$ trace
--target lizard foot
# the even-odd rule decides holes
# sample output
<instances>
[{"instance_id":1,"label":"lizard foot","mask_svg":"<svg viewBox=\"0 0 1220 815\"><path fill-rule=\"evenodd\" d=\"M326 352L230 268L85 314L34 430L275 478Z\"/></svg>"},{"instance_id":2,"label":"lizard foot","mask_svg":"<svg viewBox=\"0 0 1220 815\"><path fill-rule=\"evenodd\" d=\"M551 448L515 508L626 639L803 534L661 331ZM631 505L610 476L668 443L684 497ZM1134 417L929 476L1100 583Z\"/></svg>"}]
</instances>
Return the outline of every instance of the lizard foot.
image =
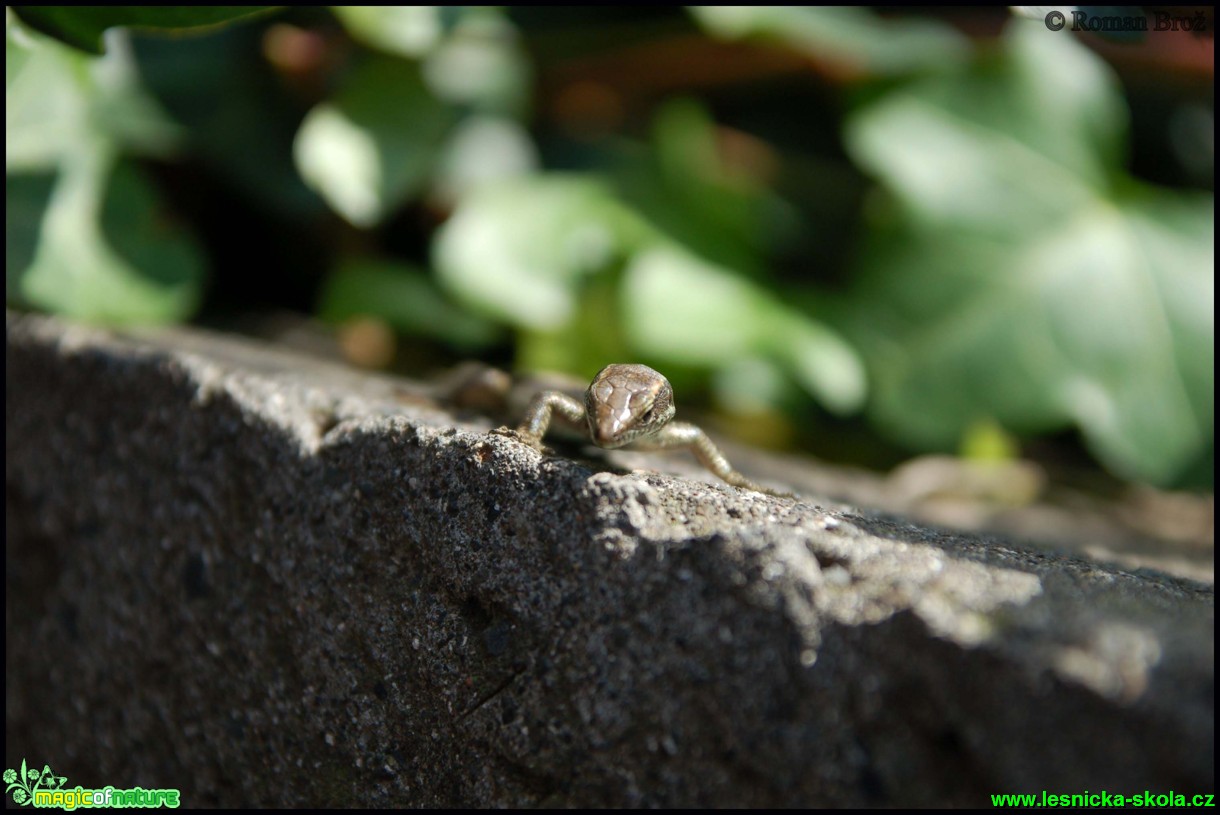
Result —
<instances>
[{"instance_id":1,"label":"lizard foot","mask_svg":"<svg viewBox=\"0 0 1220 815\"><path fill-rule=\"evenodd\" d=\"M519 429L506 426L501 426L490 431L489 433L512 439L528 446L544 454L550 451L542 445L541 440L520 431Z\"/></svg>"}]
</instances>

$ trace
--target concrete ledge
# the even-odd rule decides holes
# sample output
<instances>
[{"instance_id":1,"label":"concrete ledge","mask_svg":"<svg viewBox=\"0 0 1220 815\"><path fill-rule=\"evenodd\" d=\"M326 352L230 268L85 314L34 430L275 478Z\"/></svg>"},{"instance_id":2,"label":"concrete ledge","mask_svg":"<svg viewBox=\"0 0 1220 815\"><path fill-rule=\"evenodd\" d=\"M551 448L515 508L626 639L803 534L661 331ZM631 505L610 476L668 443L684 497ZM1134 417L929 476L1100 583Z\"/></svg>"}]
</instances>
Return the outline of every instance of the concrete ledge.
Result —
<instances>
[{"instance_id":1,"label":"concrete ledge","mask_svg":"<svg viewBox=\"0 0 1220 815\"><path fill-rule=\"evenodd\" d=\"M119 335L11 313L6 321L6 766L47 762L75 786L180 787L186 806L751 806L988 805L990 792L1210 792L1214 790L1214 607L1211 587L1149 571L1133 572L982 538L944 533L652 472L618 473L604 460L538 455L473 417L454 418L405 383L355 373L232 339L179 331Z\"/></svg>"}]
</instances>

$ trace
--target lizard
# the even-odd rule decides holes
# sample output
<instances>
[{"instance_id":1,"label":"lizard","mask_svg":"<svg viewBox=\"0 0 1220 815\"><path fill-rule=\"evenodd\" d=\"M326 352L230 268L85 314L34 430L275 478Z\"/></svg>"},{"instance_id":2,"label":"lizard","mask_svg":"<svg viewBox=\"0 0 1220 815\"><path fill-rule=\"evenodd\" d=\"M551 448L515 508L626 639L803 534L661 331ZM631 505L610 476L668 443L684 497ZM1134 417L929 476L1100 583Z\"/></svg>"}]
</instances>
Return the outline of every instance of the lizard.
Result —
<instances>
[{"instance_id":1,"label":"lizard","mask_svg":"<svg viewBox=\"0 0 1220 815\"><path fill-rule=\"evenodd\" d=\"M671 384L665 376L644 364L620 364L607 365L594 378L583 394L583 401L559 390L543 389L534 393L517 428L501 428L495 432L511 436L536 449L542 449L542 442L556 413L573 426L584 428L593 444L604 449L615 449L633 443L637 449L688 448L705 467L728 484L780 497L795 498L794 494L776 490L757 484L733 468L724 455L702 429L692 423L672 421L676 412ZM496 399L507 403L510 385L506 374L481 370L474 375L464 374L459 380L464 393L457 401L487 403L487 390L498 391Z\"/></svg>"}]
</instances>

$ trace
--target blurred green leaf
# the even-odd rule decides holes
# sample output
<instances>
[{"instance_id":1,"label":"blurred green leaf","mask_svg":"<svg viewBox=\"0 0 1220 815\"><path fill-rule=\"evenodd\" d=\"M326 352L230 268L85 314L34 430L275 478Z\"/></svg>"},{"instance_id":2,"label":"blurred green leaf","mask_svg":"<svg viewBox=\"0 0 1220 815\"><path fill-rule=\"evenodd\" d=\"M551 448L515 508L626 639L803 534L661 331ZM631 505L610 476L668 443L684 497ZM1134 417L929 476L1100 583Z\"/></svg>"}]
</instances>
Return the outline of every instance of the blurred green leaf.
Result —
<instances>
[{"instance_id":1,"label":"blurred green leaf","mask_svg":"<svg viewBox=\"0 0 1220 815\"><path fill-rule=\"evenodd\" d=\"M315 106L302 124L295 145L295 161L304 180L329 202L331 207L354 225L369 228L423 189L442 151L443 144L456 119L456 113L426 91L416 67L397 59L384 57L369 59L345 84L334 100Z\"/></svg>"},{"instance_id":2,"label":"blurred green leaf","mask_svg":"<svg viewBox=\"0 0 1220 815\"><path fill-rule=\"evenodd\" d=\"M863 401L866 387L862 363L849 345L827 327L785 306L771 295L728 269L717 267L675 245L658 247L637 255L626 272L623 301L625 327L633 346L647 356L686 365L718 368L744 358L763 356L781 361L798 382L832 410L845 413L857 409Z\"/></svg>"},{"instance_id":3,"label":"blurred green leaf","mask_svg":"<svg viewBox=\"0 0 1220 815\"><path fill-rule=\"evenodd\" d=\"M796 312L789 312L787 329L774 331L771 338L771 349L774 356L787 364L795 379L828 409L839 414L855 413L864 403L869 389L863 362L857 350L839 334L823 323L806 318Z\"/></svg>"},{"instance_id":4,"label":"blurred green leaf","mask_svg":"<svg viewBox=\"0 0 1220 815\"><path fill-rule=\"evenodd\" d=\"M799 393L791 378L780 365L771 360L756 356L744 356L725 362L715 370L711 383L717 404L736 414L766 415L778 412L784 404L791 402Z\"/></svg>"},{"instance_id":5,"label":"blurred green leaf","mask_svg":"<svg viewBox=\"0 0 1220 815\"><path fill-rule=\"evenodd\" d=\"M939 22L908 17L889 20L868 9L842 7L736 6L702 6L689 9L697 22L714 35L729 39L755 36L774 39L811 54L853 67L868 74L897 74L919 69L938 68L961 61L970 55L970 41L951 27Z\"/></svg>"},{"instance_id":6,"label":"blurred green leaf","mask_svg":"<svg viewBox=\"0 0 1220 815\"><path fill-rule=\"evenodd\" d=\"M760 352L769 346L772 330L787 322L783 308L746 280L726 269L713 266L675 245L640 253L627 268L624 291L624 316L628 331L643 353L691 365L714 366L723 360Z\"/></svg>"},{"instance_id":7,"label":"blurred green leaf","mask_svg":"<svg viewBox=\"0 0 1220 815\"><path fill-rule=\"evenodd\" d=\"M473 115L467 117L459 124L446 144L442 155L438 162L434 191L441 202L452 205L466 195L484 186L527 175L537 171L540 163L540 157L532 139L522 125L510 119L483 115Z\"/></svg>"},{"instance_id":8,"label":"blurred green leaf","mask_svg":"<svg viewBox=\"0 0 1220 815\"><path fill-rule=\"evenodd\" d=\"M577 292L584 278L617 265L635 248L644 232L643 224L611 196L604 185L592 179L551 175L489 186L469 196L439 232L433 244L433 262L442 284L464 303L485 314L518 327L549 332L570 323L576 312Z\"/></svg>"},{"instance_id":9,"label":"blurred green leaf","mask_svg":"<svg viewBox=\"0 0 1220 815\"><path fill-rule=\"evenodd\" d=\"M190 316L198 305L204 268L202 256L188 235L162 216L153 191L130 164L114 161L109 151L99 150L64 162L42 222L40 239L32 264L21 274L18 285L22 298L35 306L80 319L116 324L178 321Z\"/></svg>"},{"instance_id":10,"label":"blurred green leaf","mask_svg":"<svg viewBox=\"0 0 1220 815\"><path fill-rule=\"evenodd\" d=\"M6 21L6 171L13 172L54 170L62 156L89 137L86 67L84 58L32 36L10 17Z\"/></svg>"},{"instance_id":11,"label":"blurred green leaf","mask_svg":"<svg viewBox=\"0 0 1220 815\"><path fill-rule=\"evenodd\" d=\"M499 9L487 7L465 7L449 33L427 56L423 65L424 78L430 90L440 99L486 113L523 118L528 114L533 90L532 66L520 44L516 29Z\"/></svg>"},{"instance_id":12,"label":"blurred green leaf","mask_svg":"<svg viewBox=\"0 0 1220 815\"><path fill-rule=\"evenodd\" d=\"M10 173L52 170L65 157L92 150L99 139L141 154L163 156L169 153L179 141L180 132L141 88L126 47L119 47L103 58L91 58L28 31L6 19L6 168Z\"/></svg>"},{"instance_id":13,"label":"blurred green leaf","mask_svg":"<svg viewBox=\"0 0 1220 815\"><path fill-rule=\"evenodd\" d=\"M338 322L364 315L377 317L404 333L440 339L464 349L472 349L484 346L498 339L500 332L494 324L458 308L444 297L424 271L400 263L369 260L350 259L326 279L319 302L319 317L330 322Z\"/></svg>"},{"instance_id":14,"label":"blurred green leaf","mask_svg":"<svg viewBox=\"0 0 1220 815\"><path fill-rule=\"evenodd\" d=\"M12 6L12 10L27 25L66 44L92 54L102 54L104 50L102 37L106 29L117 26L133 27L138 29L179 31L219 27L232 21L264 12L275 7L139 6Z\"/></svg>"},{"instance_id":15,"label":"blurred green leaf","mask_svg":"<svg viewBox=\"0 0 1220 815\"><path fill-rule=\"evenodd\" d=\"M996 226L1008 233L1012 217L1026 229L1031 206L1048 218L1072 217L1081 208L1094 204L1098 195L1106 194L1119 167L1126 117L1117 83L1104 64L1088 50L1033 24L1016 23L1005 40L1005 50L995 63L986 62L950 77L934 78L885 96L883 102L857 114L847 125L847 144L859 162L884 180L914 218L987 231Z\"/></svg>"},{"instance_id":16,"label":"blurred green leaf","mask_svg":"<svg viewBox=\"0 0 1220 815\"><path fill-rule=\"evenodd\" d=\"M1166 484L1185 469L1213 439L1214 229L1211 199L1150 190L1125 177L1117 165L1123 117L1116 81L1087 49L1034 23L1010 25L1001 59L971 72L926 80L861 111L848 128L849 147L861 163L884 181L899 206L878 219L857 292L857 334L871 354L876 382L875 419L909 444L950 449L973 422L990 417L1013 430L1044 431L1075 423L1103 462L1123 474Z\"/></svg>"},{"instance_id":17,"label":"blurred green leaf","mask_svg":"<svg viewBox=\"0 0 1220 815\"><path fill-rule=\"evenodd\" d=\"M371 47L399 56L418 58L426 54L441 40L444 30L441 6L332 6L331 10L353 38Z\"/></svg>"},{"instance_id":18,"label":"blurred green leaf","mask_svg":"<svg viewBox=\"0 0 1220 815\"><path fill-rule=\"evenodd\" d=\"M164 214L155 193L132 166L117 159L121 151L165 156L177 143L179 134L140 87L122 38L106 57L90 58L25 29L7 17L6 200L17 212L7 219L6 286L8 296L38 307L84 319L111 323L160 322L185 319L198 307L204 262L192 239Z\"/></svg>"}]
</instances>

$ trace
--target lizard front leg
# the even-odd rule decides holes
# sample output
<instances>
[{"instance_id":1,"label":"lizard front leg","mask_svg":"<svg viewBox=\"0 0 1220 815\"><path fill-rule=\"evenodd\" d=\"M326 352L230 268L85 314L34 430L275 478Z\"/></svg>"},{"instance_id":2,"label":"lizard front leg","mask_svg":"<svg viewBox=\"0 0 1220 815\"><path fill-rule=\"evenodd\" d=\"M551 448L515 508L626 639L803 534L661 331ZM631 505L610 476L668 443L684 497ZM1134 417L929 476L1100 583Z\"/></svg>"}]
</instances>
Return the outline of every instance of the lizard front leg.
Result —
<instances>
[{"instance_id":1,"label":"lizard front leg","mask_svg":"<svg viewBox=\"0 0 1220 815\"><path fill-rule=\"evenodd\" d=\"M527 408L522 421L516 431L524 442L536 448L540 448L542 439L550 425L553 412L558 412L561 416L579 427L583 427L586 421L586 408L580 401L558 391L545 391L536 395Z\"/></svg>"},{"instance_id":2,"label":"lizard front leg","mask_svg":"<svg viewBox=\"0 0 1220 815\"><path fill-rule=\"evenodd\" d=\"M695 425L683 422L671 422L647 440L646 444L650 447L662 448L675 447L688 447L705 467L728 484L784 498L797 498L794 494L776 490L755 483L739 472L734 470L726 458L702 429Z\"/></svg>"}]
</instances>

